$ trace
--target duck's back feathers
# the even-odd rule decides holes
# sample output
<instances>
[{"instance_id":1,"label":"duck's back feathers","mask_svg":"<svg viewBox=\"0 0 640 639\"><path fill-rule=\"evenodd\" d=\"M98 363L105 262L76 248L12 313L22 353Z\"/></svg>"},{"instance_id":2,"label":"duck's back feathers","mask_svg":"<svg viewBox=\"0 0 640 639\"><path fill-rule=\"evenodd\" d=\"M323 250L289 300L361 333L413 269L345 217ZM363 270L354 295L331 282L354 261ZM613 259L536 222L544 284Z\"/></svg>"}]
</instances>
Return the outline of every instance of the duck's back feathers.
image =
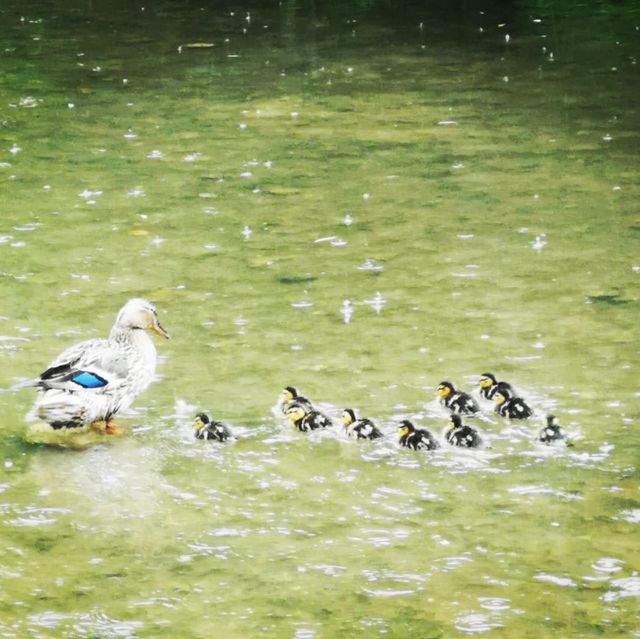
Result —
<instances>
[{"instance_id":1,"label":"duck's back feathers","mask_svg":"<svg viewBox=\"0 0 640 639\"><path fill-rule=\"evenodd\" d=\"M228 426L222 422L217 420L211 419L208 414L203 412L196 415L195 420L195 438L201 440L211 440L223 442L229 439L232 435L232 434Z\"/></svg>"},{"instance_id":2,"label":"duck's back feathers","mask_svg":"<svg viewBox=\"0 0 640 639\"><path fill-rule=\"evenodd\" d=\"M473 415L479 412L479 407L475 399L467 393L457 391L444 400L444 405L451 411L455 413L469 415Z\"/></svg>"},{"instance_id":3,"label":"duck's back feathers","mask_svg":"<svg viewBox=\"0 0 640 639\"><path fill-rule=\"evenodd\" d=\"M300 421L296 423L296 427L303 432L331 427L333 424L330 418L326 415L315 409L310 409Z\"/></svg>"},{"instance_id":4,"label":"duck's back feathers","mask_svg":"<svg viewBox=\"0 0 640 639\"><path fill-rule=\"evenodd\" d=\"M547 415L547 425L539 432L538 440L546 444L550 444L563 443L568 446L574 446L571 442L567 440L566 436L556 417L553 415Z\"/></svg>"},{"instance_id":5,"label":"duck's back feathers","mask_svg":"<svg viewBox=\"0 0 640 639\"><path fill-rule=\"evenodd\" d=\"M374 422L366 417L355 422L347 427L347 436L359 439L368 439L372 440L382 438L383 434L374 423Z\"/></svg>"},{"instance_id":6,"label":"duck's back feathers","mask_svg":"<svg viewBox=\"0 0 640 639\"><path fill-rule=\"evenodd\" d=\"M528 419L533 414L532 410L522 398L516 397L511 397L504 402L503 404L496 406L496 411L500 416L509 418L510 419Z\"/></svg>"},{"instance_id":7,"label":"duck's back feathers","mask_svg":"<svg viewBox=\"0 0 640 639\"><path fill-rule=\"evenodd\" d=\"M445 436L449 443L455 446L469 448L473 448L480 447L483 442L477 430L467 425L463 425L459 427L449 430Z\"/></svg>"},{"instance_id":8,"label":"duck's back feathers","mask_svg":"<svg viewBox=\"0 0 640 639\"><path fill-rule=\"evenodd\" d=\"M401 437L399 442L401 446L416 450L434 450L440 447L438 442L431 432L425 429L415 429L415 430Z\"/></svg>"}]
</instances>

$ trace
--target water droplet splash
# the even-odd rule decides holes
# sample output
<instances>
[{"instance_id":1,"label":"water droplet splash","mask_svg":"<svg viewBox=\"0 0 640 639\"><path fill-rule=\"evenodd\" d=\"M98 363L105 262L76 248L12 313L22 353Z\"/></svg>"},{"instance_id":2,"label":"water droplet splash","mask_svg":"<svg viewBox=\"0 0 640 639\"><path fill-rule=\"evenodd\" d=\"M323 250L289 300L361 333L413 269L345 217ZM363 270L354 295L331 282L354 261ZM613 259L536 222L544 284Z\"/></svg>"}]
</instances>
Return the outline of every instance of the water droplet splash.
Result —
<instances>
[{"instance_id":1,"label":"water droplet splash","mask_svg":"<svg viewBox=\"0 0 640 639\"><path fill-rule=\"evenodd\" d=\"M345 324L349 324L354 311L352 303L350 299L343 300L340 312L343 317Z\"/></svg>"}]
</instances>

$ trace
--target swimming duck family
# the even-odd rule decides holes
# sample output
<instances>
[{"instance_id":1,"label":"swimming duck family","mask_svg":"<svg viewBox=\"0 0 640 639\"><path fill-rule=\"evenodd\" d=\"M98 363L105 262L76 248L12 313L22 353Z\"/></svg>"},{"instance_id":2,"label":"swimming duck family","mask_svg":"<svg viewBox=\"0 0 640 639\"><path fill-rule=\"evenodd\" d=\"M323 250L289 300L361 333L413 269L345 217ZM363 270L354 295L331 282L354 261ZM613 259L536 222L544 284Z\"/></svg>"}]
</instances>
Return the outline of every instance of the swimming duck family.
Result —
<instances>
[{"instance_id":1,"label":"swimming duck family","mask_svg":"<svg viewBox=\"0 0 640 639\"><path fill-rule=\"evenodd\" d=\"M35 386L40 393L29 415L29 419L38 418L46 422L54 429L79 428L91 425L97 427L103 424L105 433L116 434L121 432L113 421L117 413L129 407L133 402L152 382L156 366L156 349L148 331L168 339L169 335L160 323L155 306L142 298L132 298L119 311L108 338L91 339L75 344L58 355L38 377L21 386Z\"/></svg>"}]
</instances>

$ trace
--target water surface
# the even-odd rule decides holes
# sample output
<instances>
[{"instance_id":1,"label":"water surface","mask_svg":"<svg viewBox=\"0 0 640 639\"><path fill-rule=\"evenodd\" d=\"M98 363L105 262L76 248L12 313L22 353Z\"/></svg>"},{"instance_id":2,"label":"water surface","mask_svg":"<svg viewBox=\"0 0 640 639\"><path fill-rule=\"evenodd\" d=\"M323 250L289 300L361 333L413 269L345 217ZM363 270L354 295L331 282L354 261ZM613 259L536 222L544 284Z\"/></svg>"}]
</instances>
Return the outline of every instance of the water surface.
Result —
<instances>
[{"instance_id":1,"label":"water surface","mask_svg":"<svg viewBox=\"0 0 640 639\"><path fill-rule=\"evenodd\" d=\"M231 3L9 2L0 8L0 167L1 383L4 389L43 370L56 353L77 340L107 334L119 307L132 295L153 299L173 340L159 344L158 380L120 421L128 436L74 449L31 444L24 418L33 400L31 391L0 392L0 637L289 637L300 639L339 637L638 637L638 572L638 279L640 275L638 189L638 8L632 1L572 7L560 2L403 4L387 3ZM492 448L480 451L441 450L428 456L396 446L396 422L406 416L439 434L447 422L433 391L443 378L471 391L486 369L515 384L537 411L530 424L513 425L494 416L486 402L478 424ZM382 443L351 443L335 432L305 436L291 431L271 410L282 387L293 383L336 416L348 405L377 420L387 437ZM202 409L231 424L237 438L224 447L194 441L191 420ZM547 449L534 436L553 410L576 444L571 448Z\"/></svg>"}]
</instances>

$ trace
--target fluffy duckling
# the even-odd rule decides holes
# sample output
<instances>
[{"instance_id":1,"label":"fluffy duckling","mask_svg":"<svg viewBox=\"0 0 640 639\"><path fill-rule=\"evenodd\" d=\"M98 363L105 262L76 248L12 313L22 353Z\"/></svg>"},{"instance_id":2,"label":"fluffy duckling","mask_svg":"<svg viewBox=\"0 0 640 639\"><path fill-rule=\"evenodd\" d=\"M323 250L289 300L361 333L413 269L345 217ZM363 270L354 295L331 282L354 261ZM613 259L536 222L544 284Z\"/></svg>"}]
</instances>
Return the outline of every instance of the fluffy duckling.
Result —
<instances>
[{"instance_id":1,"label":"fluffy duckling","mask_svg":"<svg viewBox=\"0 0 640 639\"><path fill-rule=\"evenodd\" d=\"M467 425L463 424L461 416L452 412L450 421L445 430L445 438L448 443L458 447L475 448L480 447L483 443L481 438L477 430Z\"/></svg>"},{"instance_id":2,"label":"fluffy duckling","mask_svg":"<svg viewBox=\"0 0 640 639\"><path fill-rule=\"evenodd\" d=\"M224 442L231 437L231 433L228 427L222 422L215 420L211 420L209 416L205 413L199 413L195 418L195 438L203 440L215 440L220 442Z\"/></svg>"},{"instance_id":3,"label":"fluffy duckling","mask_svg":"<svg viewBox=\"0 0 640 639\"><path fill-rule=\"evenodd\" d=\"M447 381L442 381L437 388L437 394L440 400L440 403L454 413L473 415L479 411L479 406L473 397L467 393L461 391L457 391L453 385Z\"/></svg>"},{"instance_id":4,"label":"fluffy duckling","mask_svg":"<svg viewBox=\"0 0 640 639\"><path fill-rule=\"evenodd\" d=\"M304 406L310 410L314 408L310 400L299 394L297 388L292 386L287 386L282 391L279 398L278 403L283 414L286 415L288 405L293 402L296 402Z\"/></svg>"},{"instance_id":5,"label":"fluffy duckling","mask_svg":"<svg viewBox=\"0 0 640 639\"><path fill-rule=\"evenodd\" d=\"M329 427L333 425L329 417L314 408L309 408L306 404L295 401L288 404L286 410L286 415L293 426L302 432L307 432L313 430Z\"/></svg>"},{"instance_id":6,"label":"fluffy duckling","mask_svg":"<svg viewBox=\"0 0 640 639\"><path fill-rule=\"evenodd\" d=\"M346 432L347 436L358 439L375 439L382 438L383 434L371 420L367 418L358 419L354 410L346 407L343 411L341 420Z\"/></svg>"},{"instance_id":7,"label":"fluffy duckling","mask_svg":"<svg viewBox=\"0 0 640 639\"><path fill-rule=\"evenodd\" d=\"M416 429L412 422L408 420L403 420L399 425L399 442L401 446L416 450L433 450L441 447L435 437L427 429Z\"/></svg>"},{"instance_id":8,"label":"fluffy duckling","mask_svg":"<svg viewBox=\"0 0 640 639\"><path fill-rule=\"evenodd\" d=\"M566 439L566 436L562 428L559 423L558 418L552 414L546 416L547 424L540 432L538 438L540 441L546 444L550 444L562 442L569 446L574 446L571 442Z\"/></svg>"},{"instance_id":9,"label":"fluffy duckling","mask_svg":"<svg viewBox=\"0 0 640 639\"><path fill-rule=\"evenodd\" d=\"M498 384L506 385L511 391L514 396L515 392L512 386L506 382L499 382L493 374L489 372L486 372L481 374L479 381L480 391L480 395L485 399L490 400L494 399L494 396L498 388Z\"/></svg>"},{"instance_id":10,"label":"fluffy duckling","mask_svg":"<svg viewBox=\"0 0 640 639\"><path fill-rule=\"evenodd\" d=\"M532 410L522 398L515 396L510 385L504 382L499 382L494 396L495 404L495 412L502 416L511 419L528 419L532 414Z\"/></svg>"}]
</instances>

